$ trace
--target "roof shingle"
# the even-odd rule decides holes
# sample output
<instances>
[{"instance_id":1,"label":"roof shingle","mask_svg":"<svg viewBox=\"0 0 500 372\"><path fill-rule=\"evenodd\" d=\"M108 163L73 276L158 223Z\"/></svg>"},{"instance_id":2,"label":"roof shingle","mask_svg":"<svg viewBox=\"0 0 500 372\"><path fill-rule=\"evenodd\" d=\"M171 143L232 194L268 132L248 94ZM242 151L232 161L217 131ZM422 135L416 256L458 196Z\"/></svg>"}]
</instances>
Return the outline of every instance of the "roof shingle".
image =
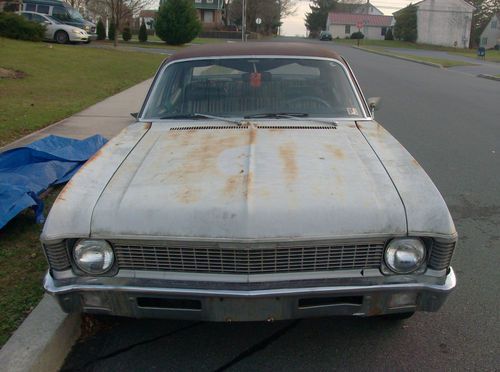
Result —
<instances>
[{"instance_id":1,"label":"roof shingle","mask_svg":"<svg viewBox=\"0 0 500 372\"><path fill-rule=\"evenodd\" d=\"M329 13L328 21L330 24L349 25L355 25L359 23L362 23L368 26L383 27L387 27L391 26L392 21L393 17L391 16L372 15L362 14L340 13L334 12Z\"/></svg>"}]
</instances>

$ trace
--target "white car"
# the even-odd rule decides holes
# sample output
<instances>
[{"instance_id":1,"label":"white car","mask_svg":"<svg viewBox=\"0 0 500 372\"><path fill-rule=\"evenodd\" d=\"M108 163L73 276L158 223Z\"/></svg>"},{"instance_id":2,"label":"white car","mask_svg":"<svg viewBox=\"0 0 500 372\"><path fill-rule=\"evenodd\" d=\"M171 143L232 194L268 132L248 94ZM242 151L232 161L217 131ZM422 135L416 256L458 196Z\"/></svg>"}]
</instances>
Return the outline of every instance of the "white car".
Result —
<instances>
[{"instance_id":1,"label":"white car","mask_svg":"<svg viewBox=\"0 0 500 372\"><path fill-rule=\"evenodd\" d=\"M43 14L32 12L24 11L21 12L22 16L31 21L36 23L43 24L46 28L45 38L49 40L53 40L60 44L65 44L69 42L87 42L89 39L89 34L83 29L65 24L58 21L50 16Z\"/></svg>"},{"instance_id":2,"label":"white car","mask_svg":"<svg viewBox=\"0 0 500 372\"><path fill-rule=\"evenodd\" d=\"M409 317L416 311L437 311L457 283L450 263L457 240L456 230L445 202L427 174L401 144L374 120L375 99L366 100L348 64L341 56L316 44L253 42L192 47L174 54L160 68L135 123L111 140L72 178L53 206L45 224L41 238L50 269L45 279L45 289L55 296L64 310L138 317L157 317L222 321L258 321L335 315Z\"/></svg>"}]
</instances>

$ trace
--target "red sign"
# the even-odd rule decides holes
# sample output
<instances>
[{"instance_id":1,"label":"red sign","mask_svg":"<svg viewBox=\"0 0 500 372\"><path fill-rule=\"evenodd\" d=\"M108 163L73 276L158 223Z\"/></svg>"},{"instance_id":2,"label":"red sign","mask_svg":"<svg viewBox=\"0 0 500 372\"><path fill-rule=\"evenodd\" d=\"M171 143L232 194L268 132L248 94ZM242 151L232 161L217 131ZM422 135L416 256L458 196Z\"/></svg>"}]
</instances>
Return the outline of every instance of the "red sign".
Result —
<instances>
[{"instance_id":1,"label":"red sign","mask_svg":"<svg viewBox=\"0 0 500 372\"><path fill-rule=\"evenodd\" d=\"M358 29L361 29L363 27L363 23L362 22L358 22L356 26L357 26Z\"/></svg>"}]
</instances>

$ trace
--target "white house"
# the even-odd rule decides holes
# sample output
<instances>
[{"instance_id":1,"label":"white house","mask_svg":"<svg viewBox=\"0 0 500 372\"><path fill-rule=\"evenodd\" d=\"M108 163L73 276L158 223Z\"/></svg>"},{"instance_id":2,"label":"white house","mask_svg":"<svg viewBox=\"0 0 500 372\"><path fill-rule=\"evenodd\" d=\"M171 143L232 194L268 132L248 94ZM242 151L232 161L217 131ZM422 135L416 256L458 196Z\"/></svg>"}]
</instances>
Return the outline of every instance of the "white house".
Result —
<instances>
[{"instance_id":1,"label":"white house","mask_svg":"<svg viewBox=\"0 0 500 372\"><path fill-rule=\"evenodd\" d=\"M333 38L342 38L350 37L352 33L360 31L364 34L366 39L375 40L384 40L387 30L392 26L393 16L346 13L331 12L328 17L326 29L331 32Z\"/></svg>"},{"instance_id":2,"label":"white house","mask_svg":"<svg viewBox=\"0 0 500 372\"><path fill-rule=\"evenodd\" d=\"M418 35L417 42L427 44L465 48L469 47L472 16L475 7L464 0L424 0L414 4L417 8L417 29Z\"/></svg>"},{"instance_id":3,"label":"white house","mask_svg":"<svg viewBox=\"0 0 500 372\"><path fill-rule=\"evenodd\" d=\"M483 31L480 38L480 46L487 48L487 49L495 47L496 45L500 45L500 12L493 16Z\"/></svg>"}]
</instances>

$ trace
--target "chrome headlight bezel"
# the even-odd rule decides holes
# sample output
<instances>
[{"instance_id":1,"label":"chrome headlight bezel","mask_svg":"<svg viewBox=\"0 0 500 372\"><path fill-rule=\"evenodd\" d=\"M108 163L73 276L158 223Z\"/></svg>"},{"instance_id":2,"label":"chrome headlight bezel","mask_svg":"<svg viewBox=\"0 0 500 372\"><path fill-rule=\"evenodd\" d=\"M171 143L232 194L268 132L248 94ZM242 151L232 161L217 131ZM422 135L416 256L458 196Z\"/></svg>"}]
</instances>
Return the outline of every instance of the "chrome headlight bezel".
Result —
<instances>
[{"instance_id":1,"label":"chrome headlight bezel","mask_svg":"<svg viewBox=\"0 0 500 372\"><path fill-rule=\"evenodd\" d=\"M106 275L110 274L116 266L116 262L114 250L112 246L108 241L99 239L80 239L75 242L72 249L72 261L78 274L97 276ZM91 255L93 250L102 256L102 268L91 268L92 264L85 265L82 261L83 254Z\"/></svg>"},{"instance_id":2,"label":"chrome headlight bezel","mask_svg":"<svg viewBox=\"0 0 500 372\"><path fill-rule=\"evenodd\" d=\"M384 250L383 262L384 264L382 270L384 274L396 274L403 275L423 273L426 269L426 263L428 255L428 245L423 239L415 237L403 237L401 238L395 238L389 241ZM408 260L413 254L415 263L414 265L406 267L401 266L401 260L406 253Z\"/></svg>"}]
</instances>

